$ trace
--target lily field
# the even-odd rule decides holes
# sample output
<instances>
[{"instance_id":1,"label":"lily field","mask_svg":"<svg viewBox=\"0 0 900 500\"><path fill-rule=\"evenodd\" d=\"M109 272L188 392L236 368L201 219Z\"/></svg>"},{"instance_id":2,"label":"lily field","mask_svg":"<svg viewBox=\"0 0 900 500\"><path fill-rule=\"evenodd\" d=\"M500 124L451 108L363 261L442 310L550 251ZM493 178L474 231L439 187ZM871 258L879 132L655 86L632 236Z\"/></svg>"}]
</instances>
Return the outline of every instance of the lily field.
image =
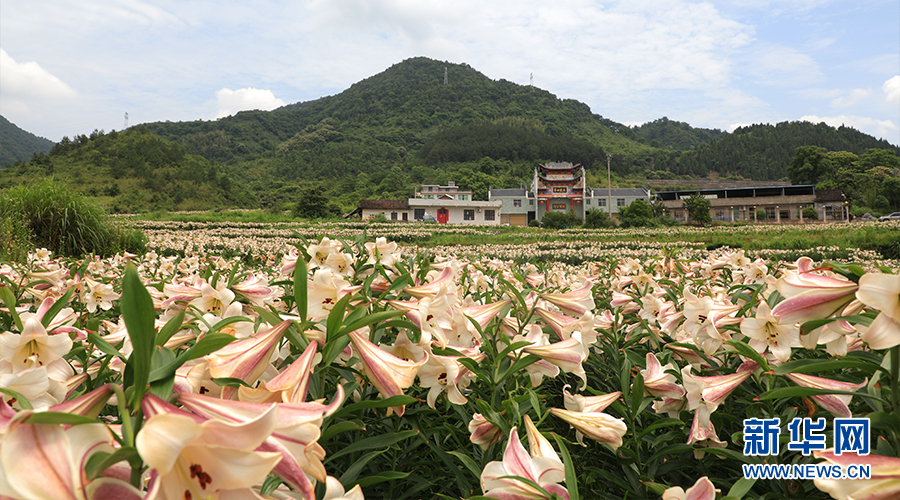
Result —
<instances>
[{"instance_id":1,"label":"lily field","mask_svg":"<svg viewBox=\"0 0 900 500\"><path fill-rule=\"evenodd\" d=\"M21 261L0 264L0 499L479 499L649 499L682 500L793 499L887 500L900 498L900 254L900 223L553 231L499 227L215 220L185 216L159 220L123 219L149 237L147 253L68 258L37 248Z\"/></svg>"}]
</instances>

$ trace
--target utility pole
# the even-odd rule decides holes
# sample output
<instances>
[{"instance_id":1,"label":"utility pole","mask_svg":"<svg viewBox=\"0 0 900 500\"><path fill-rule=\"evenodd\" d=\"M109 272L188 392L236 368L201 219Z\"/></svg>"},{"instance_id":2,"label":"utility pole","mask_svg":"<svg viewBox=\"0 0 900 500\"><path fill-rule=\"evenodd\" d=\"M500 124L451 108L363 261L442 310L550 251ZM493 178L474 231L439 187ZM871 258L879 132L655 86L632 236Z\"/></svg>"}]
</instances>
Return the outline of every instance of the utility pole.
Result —
<instances>
[{"instance_id":1,"label":"utility pole","mask_svg":"<svg viewBox=\"0 0 900 500\"><path fill-rule=\"evenodd\" d=\"M608 211L610 218L612 217L611 194L611 171L610 169L611 155L607 155L608 179Z\"/></svg>"},{"instance_id":2,"label":"utility pole","mask_svg":"<svg viewBox=\"0 0 900 500\"><path fill-rule=\"evenodd\" d=\"M447 85L448 83L448 69L445 65L444 72L444 85Z\"/></svg>"}]
</instances>

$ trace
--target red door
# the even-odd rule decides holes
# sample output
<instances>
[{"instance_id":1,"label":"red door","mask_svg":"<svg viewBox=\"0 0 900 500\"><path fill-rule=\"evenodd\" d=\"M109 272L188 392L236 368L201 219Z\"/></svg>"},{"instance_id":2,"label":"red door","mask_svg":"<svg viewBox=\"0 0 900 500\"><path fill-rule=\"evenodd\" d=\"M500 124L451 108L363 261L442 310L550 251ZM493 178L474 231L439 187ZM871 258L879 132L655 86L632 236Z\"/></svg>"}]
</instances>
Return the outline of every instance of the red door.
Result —
<instances>
[{"instance_id":1,"label":"red door","mask_svg":"<svg viewBox=\"0 0 900 500\"><path fill-rule=\"evenodd\" d=\"M445 208L440 208L438 211L437 218L437 222L443 224L447 223L448 221L448 210Z\"/></svg>"}]
</instances>

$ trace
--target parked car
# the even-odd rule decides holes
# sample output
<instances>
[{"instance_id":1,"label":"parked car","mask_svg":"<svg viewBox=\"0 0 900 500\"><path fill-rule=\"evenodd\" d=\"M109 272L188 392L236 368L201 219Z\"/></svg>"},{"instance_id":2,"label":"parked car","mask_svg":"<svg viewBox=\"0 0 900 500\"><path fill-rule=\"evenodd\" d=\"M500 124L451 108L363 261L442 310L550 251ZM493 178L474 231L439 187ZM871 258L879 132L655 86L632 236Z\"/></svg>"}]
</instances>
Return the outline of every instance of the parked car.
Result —
<instances>
[{"instance_id":1,"label":"parked car","mask_svg":"<svg viewBox=\"0 0 900 500\"><path fill-rule=\"evenodd\" d=\"M883 221L900 220L900 212L895 212L885 216L879 217L879 221Z\"/></svg>"}]
</instances>

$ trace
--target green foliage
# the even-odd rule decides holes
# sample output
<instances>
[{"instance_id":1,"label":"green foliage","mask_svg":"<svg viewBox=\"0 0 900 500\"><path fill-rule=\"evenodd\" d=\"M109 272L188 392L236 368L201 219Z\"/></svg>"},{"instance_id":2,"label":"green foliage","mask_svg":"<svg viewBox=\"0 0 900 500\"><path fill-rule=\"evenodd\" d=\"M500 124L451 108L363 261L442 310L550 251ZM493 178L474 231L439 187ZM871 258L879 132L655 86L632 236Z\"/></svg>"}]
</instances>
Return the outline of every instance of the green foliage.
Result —
<instances>
[{"instance_id":1,"label":"green foliage","mask_svg":"<svg viewBox=\"0 0 900 500\"><path fill-rule=\"evenodd\" d=\"M582 227L592 229L596 229L611 228L616 226L615 222L606 211L599 210L593 209L595 210L588 210L585 214L584 222Z\"/></svg>"},{"instance_id":2,"label":"green foliage","mask_svg":"<svg viewBox=\"0 0 900 500\"><path fill-rule=\"evenodd\" d=\"M3 236L9 235L14 243L4 245L4 251L9 251L11 256L21 256L16 248L29 242L36 246L46 248L58 254L76 256L89 253L106 256L119 251L143 252L147 240L139 231L120 228L112 223L101 208L86 201L84 197L59 181L50 179L37 183L17 186L0 197L0 219L23 221L2 224Z\"/></svg>"},{"instance_id":3,"label":"green foliage","mask_svg":"<svg viewBox=\"0 0 900 500\"><path fill-rule=\"evenodd\" d=\"M623 227L642 227L651 225L654 218L654 213L652 208L646 201L638 199L634 201L627 207L622 207L619 211L620 220Z\"/></svg>"},{"instance_id":4,"label":"green foliage","mask_svg":"<svg viewBox=\"0 0 900 500\"><path fill-rule=\"evenodd\" d=\"M687 211L692 222L705 225L711 224L712 220L710 212L711 202L698 193L696 193L683 200L683 208Z\"/></svg>"},{"instance_id":5,"label":"green foliage","mask_svg":"<svg viewBox=\"0 0 900 500\"><path fill-rule=\"evenodd\" d=\"M802 215L804 219L814 220L818 220L818 213L814 207L806 207L802 209Z\"/></svg>"},{"instance_id":6,"label":"green foliage","mask_svg":"<svg viewBox=\"0 0 900 500\"><path fill-rule=\"evenodd\" d=\"M762 220L766 220L767 218L767 214L765 210L766 209L757 209L756 212L756 220L760 221Z\"/></svg>"},{"instance_id":7,"label":"green foliage","mask_svg":"<svg viewBox=\"0 0 900 500\"><path fill-rule=\"evenodd\" d=\"M545 213L541 219L541 227L554 230L576 228L582 225L582 220L571 211L567 212L558 212L550 211Z\"/></svg>"},{"instance_id":8,"label":"green foliage","mask_svg":"<svg viewBox=\"0 0 900 500\"><path fill-rule=\"evenodd\" d=\"M41 155L49 153L54 143L44 138L36 136L18 127L0 115L0 168L8 164L30 160L37 154Z\"/></svg>"},{"instance_id":9,"label":"green foliage","mask_svg":"<svg viewBox=\"0 0 900 500\"><path fill-rule=\"evenodd\" d=\"M37 155L29 163L15 165L0 172L0 186L7 187L25 183L34 178L52 175L117 212L129 212L154 209L187 210L229 206L248 207L257 204L241 182L234 182L224 168L198 156L187 154L182 146L159 138L143 128L134 128L123 132L109 132L95 131L89 136L81 135L71 139L65 137L53 147L49 155Z\"/></svg>"},{"instance_id":10,"label":"green foliage","mask_svg":"<svg viewBox=\"0 0 900 500\"><path fill-rule=\"evenodd\" d=\"M308 219L321 219L341 215L341 209L327 198L319 185L309 185L301 190L294 204L293 215L296 217Z\"/></svg>"},{"instance_id":11,"label":"green foliage","mask_svg":"<svg viewBox=\"0 0 900 500\"><path fill-rule=\"evenodd\" d=\"M693 149L699 146L713 142L726 136L726 132L716 129L693 128L687 123L669 120L666 116L633 128L635 134L639 139L648 143L652 146L685 151Z\"/></svg>"},{"instance_id":12,"label":"green foliage","mask_svg":"<svg viewBox=\"0 0 900 500\"><path fill-rule=\"evenodd\" d=\"M792 183L796 185L805 184L815 184L821 179L829 177L832 175L834 168L826 153L826 149L821 147L811 146L803 146L798 148L796 153L787 169L788 174Z\"/></svg>"}]
</instances>

